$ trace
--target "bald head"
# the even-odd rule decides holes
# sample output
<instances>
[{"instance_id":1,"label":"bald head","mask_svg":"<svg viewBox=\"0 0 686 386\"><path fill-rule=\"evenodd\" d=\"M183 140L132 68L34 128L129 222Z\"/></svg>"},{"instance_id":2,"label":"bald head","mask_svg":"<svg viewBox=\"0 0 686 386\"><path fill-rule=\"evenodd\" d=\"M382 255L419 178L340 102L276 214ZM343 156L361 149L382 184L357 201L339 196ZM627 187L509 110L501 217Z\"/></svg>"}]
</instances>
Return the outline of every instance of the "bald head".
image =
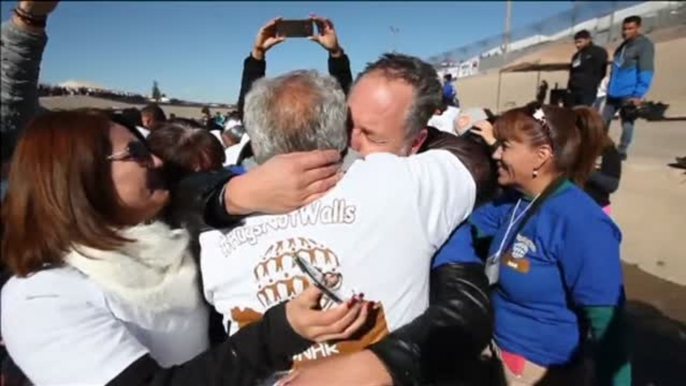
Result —
<instances>
[{"instance_id":1,"label":"bald head","mask_svg":"<svg viewBox=\"0 0 686 386\"><path fill-rule=\"evenodd\" d=\"M329 76L321 75L315 71L295 71L272 79L264 78L255 82L246 97L244 117L245 128L251 138L253 151L257 162L261 163L278 154L323 149L331 149L344 150L347 145L347 132L346 127L347 111L345 97L336 80Z\"/></svg>"},{"instance_id":2,"label":"bald head","mask_svg":"<svg viewBox=\"0 0 686 386\"><path fill-rule=\"evenodd\" d=\"M313 85L303 74L296 74L287 77L281 82L276 84L272 91L274 93L269 103L279 107L272 110L272 119L280 124L283 130L290 131L297 131L302 129L315 119L316 112L315 105L317 101L319 91Z\"/></svg>"}]
</instances>

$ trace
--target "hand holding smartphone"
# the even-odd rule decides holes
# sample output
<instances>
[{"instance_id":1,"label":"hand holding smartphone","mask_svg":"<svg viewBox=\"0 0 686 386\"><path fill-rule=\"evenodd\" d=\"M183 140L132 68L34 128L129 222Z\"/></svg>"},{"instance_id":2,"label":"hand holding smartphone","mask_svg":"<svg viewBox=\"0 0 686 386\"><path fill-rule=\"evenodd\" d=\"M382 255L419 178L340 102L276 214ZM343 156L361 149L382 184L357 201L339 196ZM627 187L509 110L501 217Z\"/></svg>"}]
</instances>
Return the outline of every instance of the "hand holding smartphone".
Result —
<instances>
[{"instance_id":1,"label":"hand holding smartphone","mask_svg":"<svg viewBox=\"0 0 686 386\"><path fill-rule=\"evenodd\" d=\"M313 23L312 19L301 19L299 20L279 20L276 24L276 30L277 36L287 37L302 38L309 37L314 34Z\"/></svg>"}]
</instances>

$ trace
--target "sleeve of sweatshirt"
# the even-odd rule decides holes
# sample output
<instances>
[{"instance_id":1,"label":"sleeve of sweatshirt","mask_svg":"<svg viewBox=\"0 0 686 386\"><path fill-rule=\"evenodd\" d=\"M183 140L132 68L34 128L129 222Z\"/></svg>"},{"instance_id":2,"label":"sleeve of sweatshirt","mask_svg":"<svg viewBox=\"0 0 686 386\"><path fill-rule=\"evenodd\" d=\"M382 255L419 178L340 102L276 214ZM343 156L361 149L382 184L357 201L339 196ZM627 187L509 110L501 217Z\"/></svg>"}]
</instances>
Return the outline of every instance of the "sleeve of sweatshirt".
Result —
<instances>
[{"instance_id":1,"label":"sleeve of sweatshirt","mask_svg":"<svg viewBox=\"0 0 686 386\"><path fill-rule=\"evenodd\" d=\"M266 59L261 60L255 59L250 53L244 61L241 83L241 87L237 104L237 108L241 119L243 119L243 112L246 94L247 94L255 81L265 76L266 70Z\"/></svg>"},{"instance_id":2,"label":"sleeve of sweatshirt","mask_svg":"<svg viewBox=\"0 0 686 386\"><path fill-rule=\"evenodd\" d=\"M328 64L329 74L336 79L346 95L347 95L350 89L352 82L352 75L350 67L350 62L348 57L345 53L339 57L334 57L329 54Z\"/></svg>"},{"instance_id":3,"label":"sleeve of sweatshirt","mask_svg":"<svg viewBox=\"0 0 686 386\"><path fill-rule=\"evenodd\" d=\"M2 161L10 159L19 132L38 111L38 81L42 56L48 39L45 33L33 33L22 30L10 20L2 23L1 34L1 74L0 107L2 142Z\"/></svg>"},{"instance_id":4,"label":"sleeve of sweatshirt","mask_svg":"<svg viewBox=\"0 0 686 386\"><path fill-rule=\"evenodd\" d=\"M646 39L643 43L638 60L637 77L636 86L633 93L633 96L639 98L643 98L650 88L654 74L654 57L655 55L653 43Z\"/></svg>"}]
</instances>

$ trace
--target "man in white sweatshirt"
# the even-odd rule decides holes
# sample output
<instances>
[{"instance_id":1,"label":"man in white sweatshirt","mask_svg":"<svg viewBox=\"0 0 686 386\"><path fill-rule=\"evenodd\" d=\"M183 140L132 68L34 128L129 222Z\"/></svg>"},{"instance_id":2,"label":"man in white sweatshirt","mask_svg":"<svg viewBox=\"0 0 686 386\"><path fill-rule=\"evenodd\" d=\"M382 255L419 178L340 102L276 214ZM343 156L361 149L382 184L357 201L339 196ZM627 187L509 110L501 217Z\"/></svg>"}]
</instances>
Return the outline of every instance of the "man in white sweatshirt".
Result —
<instances>
[{"instance_id":1,"label":"man in white sweatshirt","mask_svg":"<svg viewBox=\"0 0 686 386\"><path fill-rule=\"evenodd\" d=\"M476 186L473 176L456 155L446 150L430 150L412 157L401 157L388 153L374 153L350 162L337 186L312 204L285 215L252 215L235 228L208 231L201 234L201 265L206 298L221 313L230 333L259 318L271 307L294 296L310 284L310 280L295 262L300 257L321 271L338 276L337 293L344 298L363 292L366 299L378 302L372 327L354 340L315 345L293 359L297 363L363 349L422 314L429 304L429 274L432 258L454 229L470 214L475 202ZM246 98L244 120L251 142L256 163L260 164L279 154L320 149L335 149L348 154L347 107L344 94L333 78L310 71L296 71L276 78L257 80ZM358 134L353 144L363 140Z\"/></svg>"}]
</instances>

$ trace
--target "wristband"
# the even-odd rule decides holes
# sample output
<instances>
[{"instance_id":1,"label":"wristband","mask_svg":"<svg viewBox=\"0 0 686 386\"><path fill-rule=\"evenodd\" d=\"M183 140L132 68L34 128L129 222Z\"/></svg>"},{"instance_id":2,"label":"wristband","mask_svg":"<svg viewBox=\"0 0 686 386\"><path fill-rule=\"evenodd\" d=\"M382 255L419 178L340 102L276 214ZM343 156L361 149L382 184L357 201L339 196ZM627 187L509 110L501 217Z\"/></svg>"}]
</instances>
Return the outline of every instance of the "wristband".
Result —
<instances>
[{"instance_id":1,"label":"wristband","mask_svg":"<svg viewBox=\"0 0 686 386\"><path fill-rule=\"evenodd\" d=\"M46 24L47 16L36 16L29 13L17 7L13 12L23 23L29 26L34 27L45 28Z\"/></svg>"}]
</instances>

